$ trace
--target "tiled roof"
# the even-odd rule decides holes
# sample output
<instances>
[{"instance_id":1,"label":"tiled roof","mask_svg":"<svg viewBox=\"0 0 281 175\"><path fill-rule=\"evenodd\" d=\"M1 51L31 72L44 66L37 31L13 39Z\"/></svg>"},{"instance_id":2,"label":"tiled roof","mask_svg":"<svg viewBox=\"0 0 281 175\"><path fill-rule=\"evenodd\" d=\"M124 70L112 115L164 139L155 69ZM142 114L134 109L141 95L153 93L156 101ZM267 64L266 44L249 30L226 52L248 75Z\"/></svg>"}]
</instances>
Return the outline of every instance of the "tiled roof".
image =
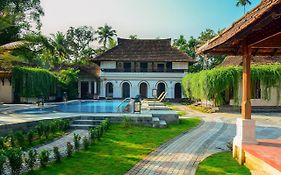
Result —
<instances>
[{"instance_id":1,"label":"tiled roof","mask_svg":"<svg viewBox=\"0 0 281 175\"><path fill-rule=\"evenodd\" d=\"M281 63L281 61L280 57L270 57L260 56L259 56L252 57L252 61L251 59L252 64L259 65L270 64ZM242 56L229 56L225 58L225 59L218 67L235 66L242 66L243 62L243 60Z\"/></svg>"},{"instance_id":2,"label":"tiled roof","mask_svg":"<svg viewBox=\"0 0 281 175\"><path fill-rule=\"evenodd\" d=\"M139 39L135 40L125 39L118 38L118 45L115 47L96 57L91 60L96 61L161 61L190 62L194 62L194 60L186 54L171 46L171 39L161 39L147 40Z\"/></svg>"}]
</instances>

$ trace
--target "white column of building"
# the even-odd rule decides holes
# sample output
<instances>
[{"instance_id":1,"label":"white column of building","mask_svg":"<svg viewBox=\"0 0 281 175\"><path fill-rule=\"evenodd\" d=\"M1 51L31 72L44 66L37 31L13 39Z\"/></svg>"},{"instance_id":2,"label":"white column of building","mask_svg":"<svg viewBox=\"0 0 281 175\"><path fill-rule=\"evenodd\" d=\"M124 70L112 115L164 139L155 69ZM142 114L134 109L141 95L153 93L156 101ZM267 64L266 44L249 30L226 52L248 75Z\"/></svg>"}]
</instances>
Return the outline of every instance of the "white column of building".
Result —
<instances>
[{"instance_id":1,"label":"white column of building","mask_svg":"<svg viewBox=\"0 0 281 175\"><path fill-rule=\"evenodd\" d=\"M131 99L132 98L136 97L136 95L139 95L139 85L140 81L139 80L137 81L131 81L131 86L132 84L130 95Z\"/></svg>"},{"instance_id":2,"label":"white column of building","mask_svg":"<svg viewBox=\"0 0 281 175\"><path fill-rule=\"evenodd\" d=\"M105 83L102 79L100 82L100 95L101 97L105 97Z\"/></svg>"},{"instance_id":3,"label":"white column of building","mask_svg":"<svg viewBox=\"0 0 281 175\"><path fill-rule=\"evenodd\" d=\"M149 84L148 89L148 98L154 98L152 93L153 89L157 89L156 85L157 81L148 81Z\"/></svg>"},{"instance_id":4,"label":"white column of building","mask_svg":"<svg viewBox=\"0 0 281 175\"><path fill-rule=\"evenodd\" d=\"M122 98L122 86L121 81L112 81L113 87L113 98Z\"/></svg>"},{"instance_id":5,"label":"white column of building","mask_svg":"<svg viewBox=\"0 0 281 175\"><path fill-rule=\"evenodd\" d=\"M97 83L98 82L94 81L94 94L97 94Z\"/></svg>"}]
</instances>

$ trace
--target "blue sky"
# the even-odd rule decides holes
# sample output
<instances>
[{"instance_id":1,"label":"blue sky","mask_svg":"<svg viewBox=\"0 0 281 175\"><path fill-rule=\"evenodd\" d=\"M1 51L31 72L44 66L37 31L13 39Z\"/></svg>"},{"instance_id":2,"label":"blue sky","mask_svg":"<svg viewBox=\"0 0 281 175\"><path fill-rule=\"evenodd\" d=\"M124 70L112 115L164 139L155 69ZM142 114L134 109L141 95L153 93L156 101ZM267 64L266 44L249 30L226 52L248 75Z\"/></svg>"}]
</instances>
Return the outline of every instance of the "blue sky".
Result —
<instances>
[{"instance_id":1,"label":"blue sky","mask_svg":"<svg viewBox=\"0 0 281 175\"><path fill-rule=\"evenodd\" d=\"M239 8L235 6L237 0L41 0L46 15L42 19L43 27L42 29L44 34L54 33L57 31L61 31L65 32L70 26L76 26L88 25L96 28L107 23L117 30L118 36L125 38L132 34L136 34L140 38L154 38L158 37L163 38L176 38L183 33L186 37L193 36L198 36L200 32L207 28L211 28L215 30L221 29L229 26L243 15L243 7ZM247 6L247 10L250 10L260 3L260 0L252 0L252 6Z\"/></svg>"}]
</instances>

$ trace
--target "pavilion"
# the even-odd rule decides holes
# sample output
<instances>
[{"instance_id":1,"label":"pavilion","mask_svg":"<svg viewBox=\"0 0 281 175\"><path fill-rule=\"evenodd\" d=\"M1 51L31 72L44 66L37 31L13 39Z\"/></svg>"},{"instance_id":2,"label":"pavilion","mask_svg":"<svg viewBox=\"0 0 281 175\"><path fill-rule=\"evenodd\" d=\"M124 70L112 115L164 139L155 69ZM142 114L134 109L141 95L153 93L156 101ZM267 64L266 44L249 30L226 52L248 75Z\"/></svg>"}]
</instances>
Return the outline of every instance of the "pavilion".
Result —
<instances>
[{"instance_id":1,"label":"pavilion","mask_svg":"<svg viewBox=\"0 0 281 175\"><path fill-rule=\"evenodd\" d=\"M281 153L281 141L275 140L256 140L256 130L255 121L251 119L251 94L250 90L251 74L251 62L252 56L281 56L281 0L262 0L261 4L249 12L231 26L225 30L216 37L206 43L197 50L198 55L199 54L229 55L234 56L243 56L243 87L242 110L242 118L237 120L237 131L233 143L233 156L242 164L246 164L250 169L260 171L266 174L281 174L281 161L280 157Z\"/></svg>"}]
</instances>

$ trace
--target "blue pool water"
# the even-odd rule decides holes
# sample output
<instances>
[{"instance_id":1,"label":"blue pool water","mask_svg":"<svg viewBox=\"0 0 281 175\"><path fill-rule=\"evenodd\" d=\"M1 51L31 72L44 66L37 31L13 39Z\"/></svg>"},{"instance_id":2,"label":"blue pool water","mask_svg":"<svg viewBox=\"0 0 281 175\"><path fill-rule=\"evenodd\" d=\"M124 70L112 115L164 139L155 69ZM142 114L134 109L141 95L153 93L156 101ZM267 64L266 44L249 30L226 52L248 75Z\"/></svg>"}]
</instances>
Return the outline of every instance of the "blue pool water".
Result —
<instances>
[{"instance_id":1,"label":"blue pool water","mask_svg":"<svg viewBox=\"0 0 281 175\"><path fill-rule=\"evenodd\" d=\"M41 109L37 108L33 109L29 109L17 111L17 113L26 114L41 114L53 112L57 112L74 113L116 113L121 111L118 111L118 107L121 103L122 101L114 100L109 100L111 101L105 100L99 100L97 101L78 101L65 103L61 103L53 107L49 108L45 108ZM127 103L122 103L123 104L119 107L122 109L129 104Z\"/></svg>"}]
</instances>

